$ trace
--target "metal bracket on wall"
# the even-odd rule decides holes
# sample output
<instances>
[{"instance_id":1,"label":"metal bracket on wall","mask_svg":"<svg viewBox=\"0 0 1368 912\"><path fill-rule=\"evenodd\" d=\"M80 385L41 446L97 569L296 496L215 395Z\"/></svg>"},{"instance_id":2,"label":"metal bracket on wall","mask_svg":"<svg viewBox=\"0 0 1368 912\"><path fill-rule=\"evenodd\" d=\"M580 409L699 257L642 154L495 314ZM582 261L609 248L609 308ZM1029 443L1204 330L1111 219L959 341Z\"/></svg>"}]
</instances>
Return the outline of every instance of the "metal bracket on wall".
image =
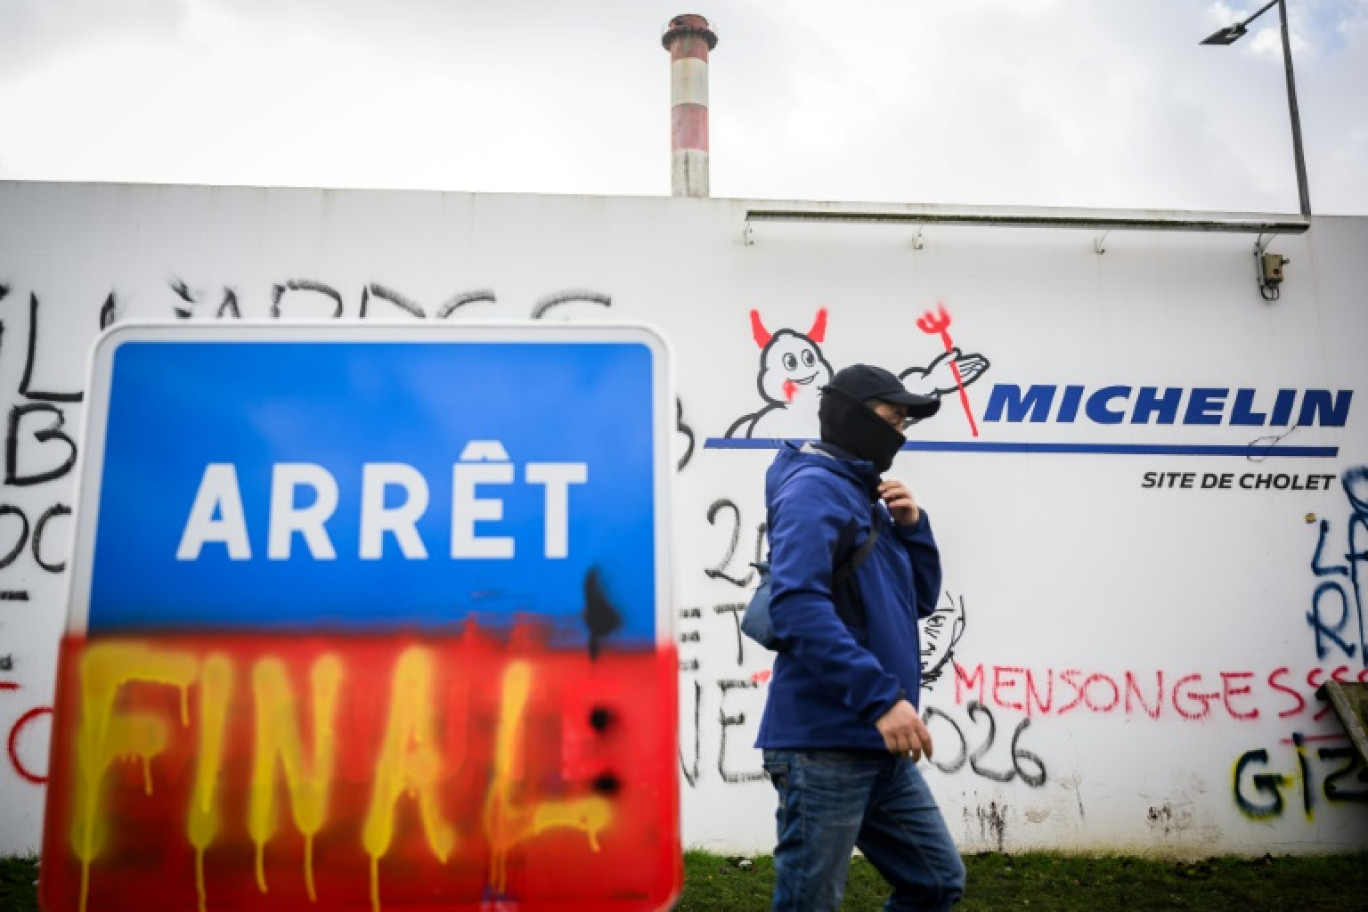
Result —
<instances>
[{"instance_id":1,"label":"metal bracket on wall","mask_svg":"<svg viewBox=\"0 0 1368 912\"><path fill-rule=\"evenodd\" d=\"M1261 296L1268 301L1278 300L1285 258L1265 252L1275 235L1307 233L1311 225L1309 216L1197 212L1159 212L1143 210L1037 209L1020 208L1000 209L977 207L958 209L926 205L889 205L874 207L840 203L777 203L745 208L742 240L747 247L755 243L753 227L756 222L773 221L796 223L870 223L914 225L916 230L911 246L915 251L924 248L923 229L928 224L976 227L1011 227L1092 230L1092 249L1097 256L1106 253L1106 240L1112 231L1163 231L1197 233L1236 233L1256 235L1256 275Z\"/></svg>"},{"instance_id":2,"label":"metal bracket on wall","mask_svg":"<svg viewBox=\"0 0 1368 912\"><path fill-rule=\"evenodd\" d=\"M1262 247L1275 235L1305 233L1311 225L1307 217L1255 214L1195 212L1162 213L1148 210L1106 210L1039 208L994 209L980 206L958 209L926 205L891 205L874 207L837 203L775 203L748 205L745 210L743 238L746 244L754 244L752 229L756 222L916 224L918 230L912 248L921 249L922 228L929 224L962 226L1079 229L1094 231L1093 249L1098 254L1105 252L1105 239L1112 231L1170 231L1196 233L1231 233L1256 234Z\"/></svg>"}]
</instances>

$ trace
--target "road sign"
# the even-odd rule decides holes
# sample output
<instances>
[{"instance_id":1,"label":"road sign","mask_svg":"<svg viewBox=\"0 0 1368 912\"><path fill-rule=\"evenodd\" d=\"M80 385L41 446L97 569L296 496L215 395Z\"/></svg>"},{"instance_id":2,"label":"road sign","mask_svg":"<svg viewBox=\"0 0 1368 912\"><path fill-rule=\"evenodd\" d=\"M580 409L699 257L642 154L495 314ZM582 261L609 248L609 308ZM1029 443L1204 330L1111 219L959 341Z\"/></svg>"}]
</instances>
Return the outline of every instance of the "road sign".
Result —
<instances>
[{"instance_id":1,"label":"road sign","mask_svg":"<svg viewBox=\"0 0 1368 912\"><path fill-rule=\"evenodd\" d=\"M118 327L100 340L94 355L76 521L68 627L60 663L41 889L46 909L169 908L391 908L646 909L666 907L679 887L675 671L669 569L670 394L665 344L645 328L534 324L511 326L183 325Z\"/></svg>"}]
</instances>

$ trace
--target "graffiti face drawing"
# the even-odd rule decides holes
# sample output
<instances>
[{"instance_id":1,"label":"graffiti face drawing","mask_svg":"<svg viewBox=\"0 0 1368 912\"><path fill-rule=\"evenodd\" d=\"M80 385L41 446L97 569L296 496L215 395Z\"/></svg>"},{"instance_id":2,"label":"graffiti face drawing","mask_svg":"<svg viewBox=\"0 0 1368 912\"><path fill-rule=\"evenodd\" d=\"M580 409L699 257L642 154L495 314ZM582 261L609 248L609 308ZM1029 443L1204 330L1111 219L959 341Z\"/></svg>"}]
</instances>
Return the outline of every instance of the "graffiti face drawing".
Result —
<instances>
[{"instance_id":1,"label":"graffiti face drawing","mask_svg":"<svg viewBox=\"0 0 1368 912\"><path fill-rule=\"evenodd\" d=\"M762 397L768 402L791 406L800 394L806 397L830 380L832 373L830 366L811 339L789 330L780 330L774 337L764 356L762 370L758 383Z\"/></svg>"},{"instance_id":2,"label":"graffiti face drawing","mask_svg":"<svg viewBox=\"0 0 1368 912\"><path fill-rule=\"evenodd\" d=\"M727 436L770 438L807 437L817 425L817 408L820 388L830 381L833 371L819 347L824 337L827 312L823 309L818 311L813 327L805 334L787 328L771 333L765 328L758 312L750 311L752 334L761 352L757 387L766 406L759 411L739 418L727 432Z\"/></svg>"}]
</instances>

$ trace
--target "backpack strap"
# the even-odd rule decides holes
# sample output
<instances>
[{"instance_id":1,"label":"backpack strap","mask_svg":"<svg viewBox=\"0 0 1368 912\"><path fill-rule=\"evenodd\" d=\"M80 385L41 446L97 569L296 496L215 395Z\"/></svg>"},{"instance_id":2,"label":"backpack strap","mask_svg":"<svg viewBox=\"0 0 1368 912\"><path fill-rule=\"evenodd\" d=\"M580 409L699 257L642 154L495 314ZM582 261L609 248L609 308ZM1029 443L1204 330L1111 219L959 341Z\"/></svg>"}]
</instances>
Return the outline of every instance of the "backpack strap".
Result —
<instances>
[{"instance_id":1,"label":"backpack strap","mask_svg":"<svg viewBox=\"0 0 1368 912\"><path fill-rule=\"evenodd\" d=\"M884 516L879 506L879 502L877 498L870 503L871 530L864 542L833 570L831 587L833 604L838 617L846 624L862 630L867 626L863 602L852 578L876 545L881 528L884 524ZM847 598L842 598L836 591L848 580L853 586L847 592ZM762 581L768 569L768 561L764 561L766 566L762 570ZM792 480L798 473L794 474L784 484Z\"/></svg>"},{"instance_id":2,"label":"backpack strap","mask_svg":"<svg viewBox=\"0 0 1368 912\"><path fill-rule=\"evenodd\" d=\"M833 584L838 584L851 577L871 552L877 541L883 520L877 501L871 503L871 532L862 545L840 566L836 569L833 575Z\"/></svg>"},{"instance_id":3,"label":"backpack strap","mask_svg":"<svg viewBox=\"0 0 1368 912\"><path fill-rule=\"evenodd\" d=\"M848 598L841 598L836 591L844 581L849 580L872 551L878 539L880 528L884 521L877 500L871 504L871 530L865 541L833 572L832 601L838 618L848 626L863 632L867 626L863 603L857 589L848 590ZM775 635L769 612L770 588L770 568L767 560L753 563L760 575L760 584L747 604L740 622L741 631L767 649L783 652L786 645Z\"/></svg>"},{"instance_id":4,"label":"backpack strap","mask_svg":"<svg viewBox=\"0 0 1368 912\"><path fill-rule=\"evenodd\" d=\"M880 528L883 524L883 516L879 508L879 501L876 499L871 502L871 532L864 542L839 565L833 570L832 589L851 577L872 551L878 539ZM803 470L801 469L783 483L786 485ZM825 451L816 450L832 459ZM780 491L784 490L782 485Z\"/></svg>"},{"instance_id":5,"label":"backpack strap","mask_svg":"<svg viewBox=\"0 0 1368 912\"><path fill-rule=\"evenodd\" d=\"M880 528L885 521L877 501L871 503L871 531L863 544L841 565L834 571L832 582L832 597L837 616L849 627L859 632L860 637L866 635L868 625L864 602L857 583L853 578L855 572L873 550L879 536Z\"/></svg>"}]
</instances>

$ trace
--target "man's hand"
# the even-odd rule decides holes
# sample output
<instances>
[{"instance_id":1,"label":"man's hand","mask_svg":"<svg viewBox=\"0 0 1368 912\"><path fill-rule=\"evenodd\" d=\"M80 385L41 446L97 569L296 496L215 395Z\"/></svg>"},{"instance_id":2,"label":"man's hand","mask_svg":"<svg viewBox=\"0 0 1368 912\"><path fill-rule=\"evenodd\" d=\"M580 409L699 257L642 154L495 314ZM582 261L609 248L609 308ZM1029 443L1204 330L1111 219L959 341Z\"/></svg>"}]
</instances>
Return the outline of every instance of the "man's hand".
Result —
<instances>
[{"instance_id":1,"label":"man's hand","mask_svg":"<svg viewBox=\"0 0 1368 912\"><path fill-rule=\"evenodd\" d=\"M878 491L879 495L885 502L896 523L903 526L915 525L920 519L921 513L911 493L903 483L895 479L887 479L880 483Z\"/></svg>"},{"instance_id":2,"label":"man's hand","mask_svg":"<svg viewBox=\"0 0 1368 912\"><path fill-rule=\"evenodd\" d=\"M932 755L932 741L929 733L912 704L905 699L901 699L875 723L889 751L898 754L903 754L912 758L914 762L920 761L923 752L928 760Z\"/></svg>"}]
</instances>

